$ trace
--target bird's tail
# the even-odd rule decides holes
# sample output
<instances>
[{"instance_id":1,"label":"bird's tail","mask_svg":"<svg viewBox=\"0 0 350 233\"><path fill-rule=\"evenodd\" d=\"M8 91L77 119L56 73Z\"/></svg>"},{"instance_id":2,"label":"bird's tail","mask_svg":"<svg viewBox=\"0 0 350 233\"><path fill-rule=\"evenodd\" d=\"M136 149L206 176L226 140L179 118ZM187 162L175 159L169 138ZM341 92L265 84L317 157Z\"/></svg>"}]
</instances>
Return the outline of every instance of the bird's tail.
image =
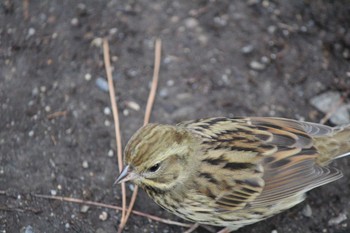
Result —
<instances>
[{"instance_id":1,"label":"bird's tail","mask_svg":"<svg viewBox=\"0 0 350 233\"><path fill-rule=\"evenodd\" d=\"M335 142L332 143L338 145L338 151L333 155L335 155L334 159L336 159L350 155L350 125L345 125L347 126L335 127L334 129L335 133L333 137L332 137Z\"/></svg>"},{"instance_id":2,"label":"bird's tail","mask_svg":"<svg viewBox=\"0 0 350 233\"><path fill-rule=\"evenodd\" d=\"M326 164L333 160L350 155L350 125L344 125L346 126L335 127L325 134L321 135L315 137L315 146L320 153L318 160L320 164Z\"/></svg>"}]
</instances>

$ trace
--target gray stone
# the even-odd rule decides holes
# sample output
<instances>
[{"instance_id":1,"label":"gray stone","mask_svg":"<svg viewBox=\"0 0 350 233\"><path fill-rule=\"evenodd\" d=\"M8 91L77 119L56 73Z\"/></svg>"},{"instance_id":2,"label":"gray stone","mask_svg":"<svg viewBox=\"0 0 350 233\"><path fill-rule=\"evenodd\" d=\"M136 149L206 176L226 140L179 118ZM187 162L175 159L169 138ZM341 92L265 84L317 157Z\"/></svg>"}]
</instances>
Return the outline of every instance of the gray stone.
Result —
<instances>
[{"instance_id":1,"label":"gray stone","mask_svg":"<svg viewBox=\"0 0 350 233\"><path fill-rule=\"evenodd\" d=\"M312 105L320 111L326 114L333 112L333 113L330 118L331 122L337 125L346 124L350 122L350 116L349 112L350 108L350 104L339 104L341 101L341 97L340 93L332 91L329 91L314 97L310 100L311 105Z\"/></svg>"}]
</instances>

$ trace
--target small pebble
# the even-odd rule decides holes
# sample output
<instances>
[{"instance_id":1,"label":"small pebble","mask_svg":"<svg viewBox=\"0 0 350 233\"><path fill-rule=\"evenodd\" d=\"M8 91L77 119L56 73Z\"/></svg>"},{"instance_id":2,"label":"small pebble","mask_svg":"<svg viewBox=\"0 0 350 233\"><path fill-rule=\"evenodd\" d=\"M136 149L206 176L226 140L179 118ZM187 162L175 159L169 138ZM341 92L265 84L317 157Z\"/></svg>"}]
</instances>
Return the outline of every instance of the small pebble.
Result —
<instances>
[{"instance_id":1,"label":"small pebble","mask_svg":"<svg viewBox=\"0 0 350 233\"><path fill-rule=\"evenodd\" d=\"M104 211L99 215L99 219L103 221L106 221L108 217L108 213Z\"/></svg>"},{"instance_id":2,"label":"small pebble","mask_svg":"<svg viewBox=\"0 0 350 233\"><path fill-rule=\"evenodd\" d=\"M128 109L124 109L123 111L123 115L126 116L130 115L129 114L129 110Z\"/></svg>"},{"instance_id":3,"label":"small pebble","mask_svg":"<svg viewBox=\"0 0 350 233\"><path fill-rule=\"evenodd\" d=\"M77 18L73 18L72 20L71 18L71 25L76 26L77 26L79 22Z\"/></svg>"},{"instance_id":4,"label":"small pebble","mask_svg":"<svg viewBox=\"0 0 350 233\"><path fill-rule=\"evenodd\" d=\"M47 89L46 86L42 86L41 85L40 90L42 93L46 92Z\"/></svg>"},{"instance_id":5,"label":"small pebble","mask_svg":"<svg viewBox=\"0 0 350 233\"><path fill-rule=\"evenodd\" d=\"M104 123L105 126L107 127L111 126L111 122L109 120L105 120Z\"/></svg>"},{"instance_id":6,"label":"small pebble","mask_svg":"<svg viewBox=\"0 0 350 233\"><path fill-rule=\"evenodd\" d=\"M347 219L347 217L346 213L340 213L339 215L333 218L332 218L328 221L328 225L330 226L334 225L338 225L339 224Z\"/></svg>"},{"instance_id":7,"label":"small pebble","mask_svg":"<svg viewBox=\"0 0 350 233\"><path fill-rule=\"evenodd\" d=\"M276 230L272 230L271 233L278 233L278 231Z\"/></svg>"},{"instance_id":8,"label":"small pebble","mask_svg":"<svg viewBox=\"0 0 350 233\"><path fill-rule=\"evenodd\" d=\"M270 59L275 60L277 57L277 55L273 53L270 54Z\"/></svg>"},{"instance_id":9,"label":"small pebble","mask_svg":"<svg viewBox=\"0 0 350 233\"><path fill-rule=\"evenodd\" d=\"M252 52L254 48L254 46L250 44L251 45L247 45L242 48L241 51L243 54L248 54Z\"/></svg>"},{"instance_id":10,"label":"small pebble","mask_svg":"<svg viewBox=\"0 0 350 233\"><path fill-rule=\"evenodd\" d=\"M263 70L266 68L265 64L255 61L252 61L250 64L250 68L254 69L255 70L260 70L258 71Z\"/></svg>"},{"instance_id":11,"label":"small pebble","mask_svg":"<svg viewBox=\"0 0 350 233\"><path fill-rule=\"evenodd\" d=\"M109 91L108 82L107 83L106 79L99 77L96 80L96 84L100 90L105 91L103 92L107 92Z\"/></svg>"},{"instance_id":12,"label":"small pebble","mask_svg":"<svg viewBox=\"0 0 350 233\"><path fill-rule=\"evenodd\" d=\"M133 78L137 76L139 72L135 69L129 69L126 71L126 75L131 78Z\"/></svg>"},{"instance_id":13,"label":"small pebble","mask_svg":"<svg viewBox=\"0 0 350 233\"><path fill-rule=\"evenodd\" d=\"M66 229L70 228L70 224L68 223L66 223L65 226Z\"/></svg>"},{"instance_id":14,"label":"small pebble","mask_svg":"<svg viewBox=\"0 0 350 233\"><path fill-rule=\"evenodd\" d=\"M320 111L326 114L329 112L334 111L331 117L330 116L330 121L335 124L338 125L346 124L350 122L350 115L349 113L350 105L342 104L336 108L335 112L333 109L335 104L339 103L341 100L341 94L338 92L333 91L329 91L321 94L312 98L310 101L311 105L312 105Z\"/></svg>"},{"instance_id":15,"label":"small pebble","mask_svg":"<svg viewBox=\"0 0 350 233\"><path fill-rule=\"evenodd\" d=\"M138 111L140 110L140 105L137 103L133 101L126 101L126 103L125 103L127 107L133 110Z\"/></svg>"},{"instance_id":16,"label":"small pebble","mask_svg":"<svg viewBox=\"0 0 350 233\"><path fill-rule=\"evenodd\" d=\"M177 23L179 21L179 17L177 16L172 16L170 19L171 23Z\"/></svg>"},{"instance_id":17,"label":"small pebble","mask_svg":"<svg viewBox=\"0 0 350 233\"><path fill-rule=\"evenodd\" d=\"M84 168L88 168L89 166L87 161L85 159L82 164L83 169Z\"/></svg>"},{"instance_id":18,"label":"small pebble","mask_svg":"<svg viewBox=\"0 0 350 233\"><path fill-rule=\"evenodd\" d=\"M110 115L111 113L111 109L109 107L105 107L103 111L105 115Z\"/></svg>"},{"instance_id":19,"label":"small pebble","mask_svg":"<svg viewBox=\"0 0 350 233\"><path fill-rule=\"evenodd\" d=\"M51 36L52 39L56 39L58 37L58 33L54 32Z\"/></svg>"},{"instance_id":20,"label":"small pebble","mask_svg":"<svg viewBox=\"0 0 350 233\"><path fill-rule=\"evenodd\" d=\"M159 92L159 96L164 98L168 96L168 90L166 88L162 88Z\"/></svg>"},{"instance_id":21,"label":"small pebble","mask_svg":"<svg viewBox=\"0 0 350 233\"><path fill-rule=\"evenodd\" d=\"M265 64L266 64L270 63L270 59L266 56L262 56L264 57L261 57L261 62Z\"/></svg>"},{"instance_id":22,"label":"small pebble","mask_svg":"<svg viewBox=\"0 0 350 233\"><path fill-rule=\"evenodd\" d=\"M119 58L117 57L119 56L112 56L111 58L112 62L117 62Z\"/></svg>"},{"instance_id":23,"label":"small pebble","mask_svg":"<svg viewBox=\"0 0 350 233\"><path fill-rule=\"evenodd\" d=\"M230 83L230 81L227 74L223 74L221 77L221 78L226 85L229 85Z\"/></svg>"},{"instance_id":24,"label":"small pebble","mask_svg":"<svg viewBox=\"0 0 350 233\"><path fill-rule=\"evenodd\" d=\"M226 26L227 24L228 18L229 20L228 15L223 15L219 17L214 17L213 21L218 25L221 26Z\"/></svg>"},{"instance_id":25,"label":"small pebble","mask_svg":"<svg viewBox=\"0 0 350 233\"><path fill-rule=\"evenodd\" d=\"M165 57L163 61L164 64L169 64L173 62L176 62L178 60L177 57L169 55L165 56Z\"/></svg>"},{"instance_id":26,"label":"small pebble","mask_svg":"<svg viewBox=\"0 0 350 233\"><path fill-rule=\"evenodd\" d=\"M57 191L53 189L51 190L50 191L50 192L52 196L56 196L57 195Z\"/></svg>"},{"instance_id":27,"label":"small pebble","mask_svg":"<svg viewBox=\"0 0 350 233\"><path fill-rule=\"evenodd\" d=\"M85 213L91 208L87 205L83 205L80 209L80 212Z\"/></svg>"},{"instance_id":28,"label":"small pebble","mask_svg":"<svg viewBox=\"0 0 350 233\"><path fill-rule=\"evenodd\" d=\"M77 7L79 14L82 16L86 15L88 13L87 10L86 5L82 3L79 3Z\"/></svg>"},{"instance_id":29,"label":"small pebble","mask_svg":"<svg viewBox=\"0 0 350 233\"><path fill-rule=\"evenodd\" d=\"M62 186L59 184L58 186L57 184L57 189L60 190L62 190Z\"/></svg>"},{"instance_id":30,"label":"small pebble","mask_svg":"<svg viewBox=\"0 0 350 233\"><path fill-rule=\"evenodd\" d=\"M35 233L35 232L32 227L33 226L28 225L26 228L25 226L24 233Z\"/></svg>"},{"instance_id":31,"label":"small pebble","mask_svg":"<svg viewBox=\"0 0 350 233\"><path fill-rule=\"evenodd\" d=\"M173 84L175 83L174 80L168 80L166 84L168 84L166 85L170 87L175 85ZM350 72L348 72L349 74L349 78L350 76Z\"/></svg>"},{"instance_id":32,"label":"small pebble","mask_svg":"<svg viewBox=\"0 0 350 233\"><path fill-rule=\"evenodd\" d=\"M130 183L128 186L131 191L134 191L134 185Z\"/></svg>"},{"instance_id":33,"label":"small pebble","mask_svg":"<svg viewBox=\"0 0 350 233\"><path fill-rule=\"evenodd\" d=\"M185 21L185 25L186 27L191 29L196 27L197 25L198 27L198 23L197 19L190 17L192 18L187 18Z\"/></svg>"},{"instance_id":34,"label":"small pebble","mask_svg":"<svg viewBox=\"0 0 350 233\"><path fill-rule=\"evenodd\" d=\"M103 39L99 37L95 38L94 38L91 43L91 45L95 46L96 47L101 47L103 42Z\"/></svg>"},{"instance_id":35,"label":"small pebble","mask_svg":"<svg viewBox=\"0 0 350 233\"><path fill-rule=\"evenodd\" d=\"M267 31L271 34L272 34L276 31L277 27L273 25L270 25L267 29Z\"/></svg>"},{"instance_id":36,"label":"small pebble","mask_svg":"<svg viewBox=\"0 0 350 233\"><path fill-rule=\"evenodd\" d=\"M108 157L113 157L114 155L114 151L111 149L110 149L107 154Z\"/></svg>"},{"instance_id":37,"label":"small pebble","mask_svg":"<svg viewBox=\"0 0 350 233\"><path fill-rule=\"evenodd\" d=\"M198 41L199 41L201 45L207 45L209 39L207 39L209 38L205 35L202 34L198 36Z\"/></svg>"},{"instance_id":38,"label":"small pebble","mask_svg":"<svg viewBox=\"0 0 350 233\"><path fill-rule=\"evenodd\" d=\"M311 217L312 215L312 210L310 206L310 205L307 204L304 208L303 207L302 214L306 217Z\"/></svg>"},{"instance_id":39,"label":"small pebble","mask_svg":"<svg viewBox=\"0 0 350 233\"><path fill-rule=\"evenodd\" d=\"M305 26L301 26L300 29L300 31L305 32L307 32L307 27Z\"/></svg>"},{"instance_id":40,"label":"small pebble","mask_svg":"<svg viewBox=\"0 0 350 233\"><path fill-rule=\"evenodd\" d=\"M118 31L118 29L116 28L112 28L109 30L109 34L112 35L116 34Z\"/></svg>"},{"instance_id":41,"label":"small pebble","mask_svg":"<svg viewBox=\"0 0 350 233\"><path fill-rule=\"evenodd\" d=\"M286 29L283 29L282 32L284 36L289 36L290 32Z\"/></svg>"},{"instance_id":42,"label":"small pebble","mask_svg":"<svg viewBox=\"0 0 350 233\"><path fill-rule=\"evenodd\" d=\"M33 96L37 96L39 93L39 88L36 87L32 89L32 94Z\"/></svg>"},{"instance_id":43,"label":"small pebble","mask_svg":"<svg viewBox=\"0 0 350 233\"><path fill-rule=\"evenodd\" d=\"M269 1L264 0L263 2L262 0L262 6L266 8L269 7L270 4Z\"/></svg>"},{"instance_id":44,"label":"small pebble","mask_svg":"<svg viewBox=\"0 0 350 233\"><path fill-rule=\"evenodd\" d=\"M29 28L28 33L28 37L29 37L33 36L36 32L37 31L33 28Z\"/></svg>"},{"instance_id":45,"label":"small pebble","mask_svg":"<svg viewBox=\"0 0 350 233\"><path fill-rule=\"evenodd\" d=\"M65 133L69 135L72 134L73 130L72 128L68 128L68 130L67 128L65 132L67 132Z\"/></svg>"},{"instance_id":46,"label":"small pebble","mask_svg":"<svg viewBox=\"0 0 350 233\"><path fill-rule=\"evenodd\" d=\"M84 77L86 81L90 81L92 77L90 73L87 73L87 75L86 73Z\"/></svg>"},{"instance_id":47,"label":"small pebble","mask_svg":"<svg viewBox=\"0 0 350 233\"><path fill-rule=\"evenodd\" d=\"M34 135L34 131L32 130L30 131L29 131L28 135L29 137L33 137Z\"/></svg>"}]
</instances>

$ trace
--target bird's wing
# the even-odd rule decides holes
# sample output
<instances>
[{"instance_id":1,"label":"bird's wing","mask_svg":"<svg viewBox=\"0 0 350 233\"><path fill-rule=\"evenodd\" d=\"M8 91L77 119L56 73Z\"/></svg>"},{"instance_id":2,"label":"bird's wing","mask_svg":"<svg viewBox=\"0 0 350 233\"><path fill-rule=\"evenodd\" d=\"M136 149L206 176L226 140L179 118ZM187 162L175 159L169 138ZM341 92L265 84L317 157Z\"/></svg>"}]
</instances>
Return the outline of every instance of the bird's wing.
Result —
<instances>
[{"instance_id":1,"label":"bird's wing","mask_svg":"<svg viewBox=\"0 0 350 233\"><path fill-rule=\"evenodd\" d=\"M228 210L241 209L247 207L266 207L277 203L286 198L298 195L316 187L335 180L343 175L335 168L322 167L316 164L315 159L319 154L314 145L313 136L325 136L332 133L332 127L311 123L301 122L279 118L257 118L211 118L179 124L193 131L201 137L203 145L203 163L201 163L200 173L212 175L211 179L207 179L211 185L204 183L204 187L209 187L209 191L216 203L219 209Z\"/></svg>"},{"instance_id":2,"label":"bird's wing","mask_svg":"<svg viewBox=\"0 0 350 233\"><path fill-rule=\"evenodd\" d=\"M253 206L269 206L277 203L283 199L306 192L314 188L333 181L342 177L341 172L335 168L329 167L324 167L317 164L315 160L320 154L315 147L313 137L331 136L334 130L330 127L318 124L277 118L251 118L250 121L256 127L271 133L271 138L263 141L264 143L276 146L279 150L263 159L264 169L264 174L265 186L262 192L251 204ZM292 139L289 145L278 138L281 136Z\"/></svg>"}]
</instances>

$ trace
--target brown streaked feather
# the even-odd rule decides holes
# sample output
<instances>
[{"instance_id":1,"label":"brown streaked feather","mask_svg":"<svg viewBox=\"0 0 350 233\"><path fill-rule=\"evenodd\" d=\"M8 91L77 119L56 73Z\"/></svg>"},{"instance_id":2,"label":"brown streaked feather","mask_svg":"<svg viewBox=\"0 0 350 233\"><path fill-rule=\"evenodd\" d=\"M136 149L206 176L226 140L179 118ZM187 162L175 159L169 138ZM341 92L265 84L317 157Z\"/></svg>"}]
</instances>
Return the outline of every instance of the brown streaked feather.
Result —
<instances>
[{"instance_id":1,"label":"brown streaked feather","mask_svg":"<svg viewBox=\"0 0 350 233\"><path fill-rule=\"evenodd\" d=\"M322 167L316 163L318 157L322 156L316 147L316 142L317 138L325 138L332 137L334 133L333 128L322 125L278 118L265 118L256 117L252 118L241 118L237 119L221 118L213 118L179 124L179 126L185 127L191 130L201 137L203 141L203 145L218 150L229 150L236 153L227 153L224 160L244 161L244 153L237 155L237 152L246 152L251 155L254 155L255 159L249 158L251 160L263 166L263 173L253 173L252 179L262 179L263 186L259 187L253 187L251 183L247 182L237 183L236 176L243 170L239 166L231 171L231 177L226 174L216 173L216 185L220 186L222 182L227 182L235 179L236 183L220 193L211 192L216 195L215 201L218 206L224 210L229 210L264 207L276 204L284 199L298 195L302 195L305 192L319 186L338 179L342 176L341 172L333 168ZM253 188L252 192L244 192L243 190L249 190ZM206 156L210 156L210 149Z\"/></svg>"},{"instance_id":2,"label":"brown streaked feather","mask_svg":"<svg viewBox=\"0 0 350 233\"><path fill-rule=\"evenodd\" d=\"M250 117L249 119L251 120L253 125L269 124L273 127L279 127L289 131L299 133L297 132L302 132L311 136L320 136L331 135L333 132L333 128L328 126L315 123L307 122L303 122L290 119L281 118L267 117Z\"/></svg>"}]
</instances>

